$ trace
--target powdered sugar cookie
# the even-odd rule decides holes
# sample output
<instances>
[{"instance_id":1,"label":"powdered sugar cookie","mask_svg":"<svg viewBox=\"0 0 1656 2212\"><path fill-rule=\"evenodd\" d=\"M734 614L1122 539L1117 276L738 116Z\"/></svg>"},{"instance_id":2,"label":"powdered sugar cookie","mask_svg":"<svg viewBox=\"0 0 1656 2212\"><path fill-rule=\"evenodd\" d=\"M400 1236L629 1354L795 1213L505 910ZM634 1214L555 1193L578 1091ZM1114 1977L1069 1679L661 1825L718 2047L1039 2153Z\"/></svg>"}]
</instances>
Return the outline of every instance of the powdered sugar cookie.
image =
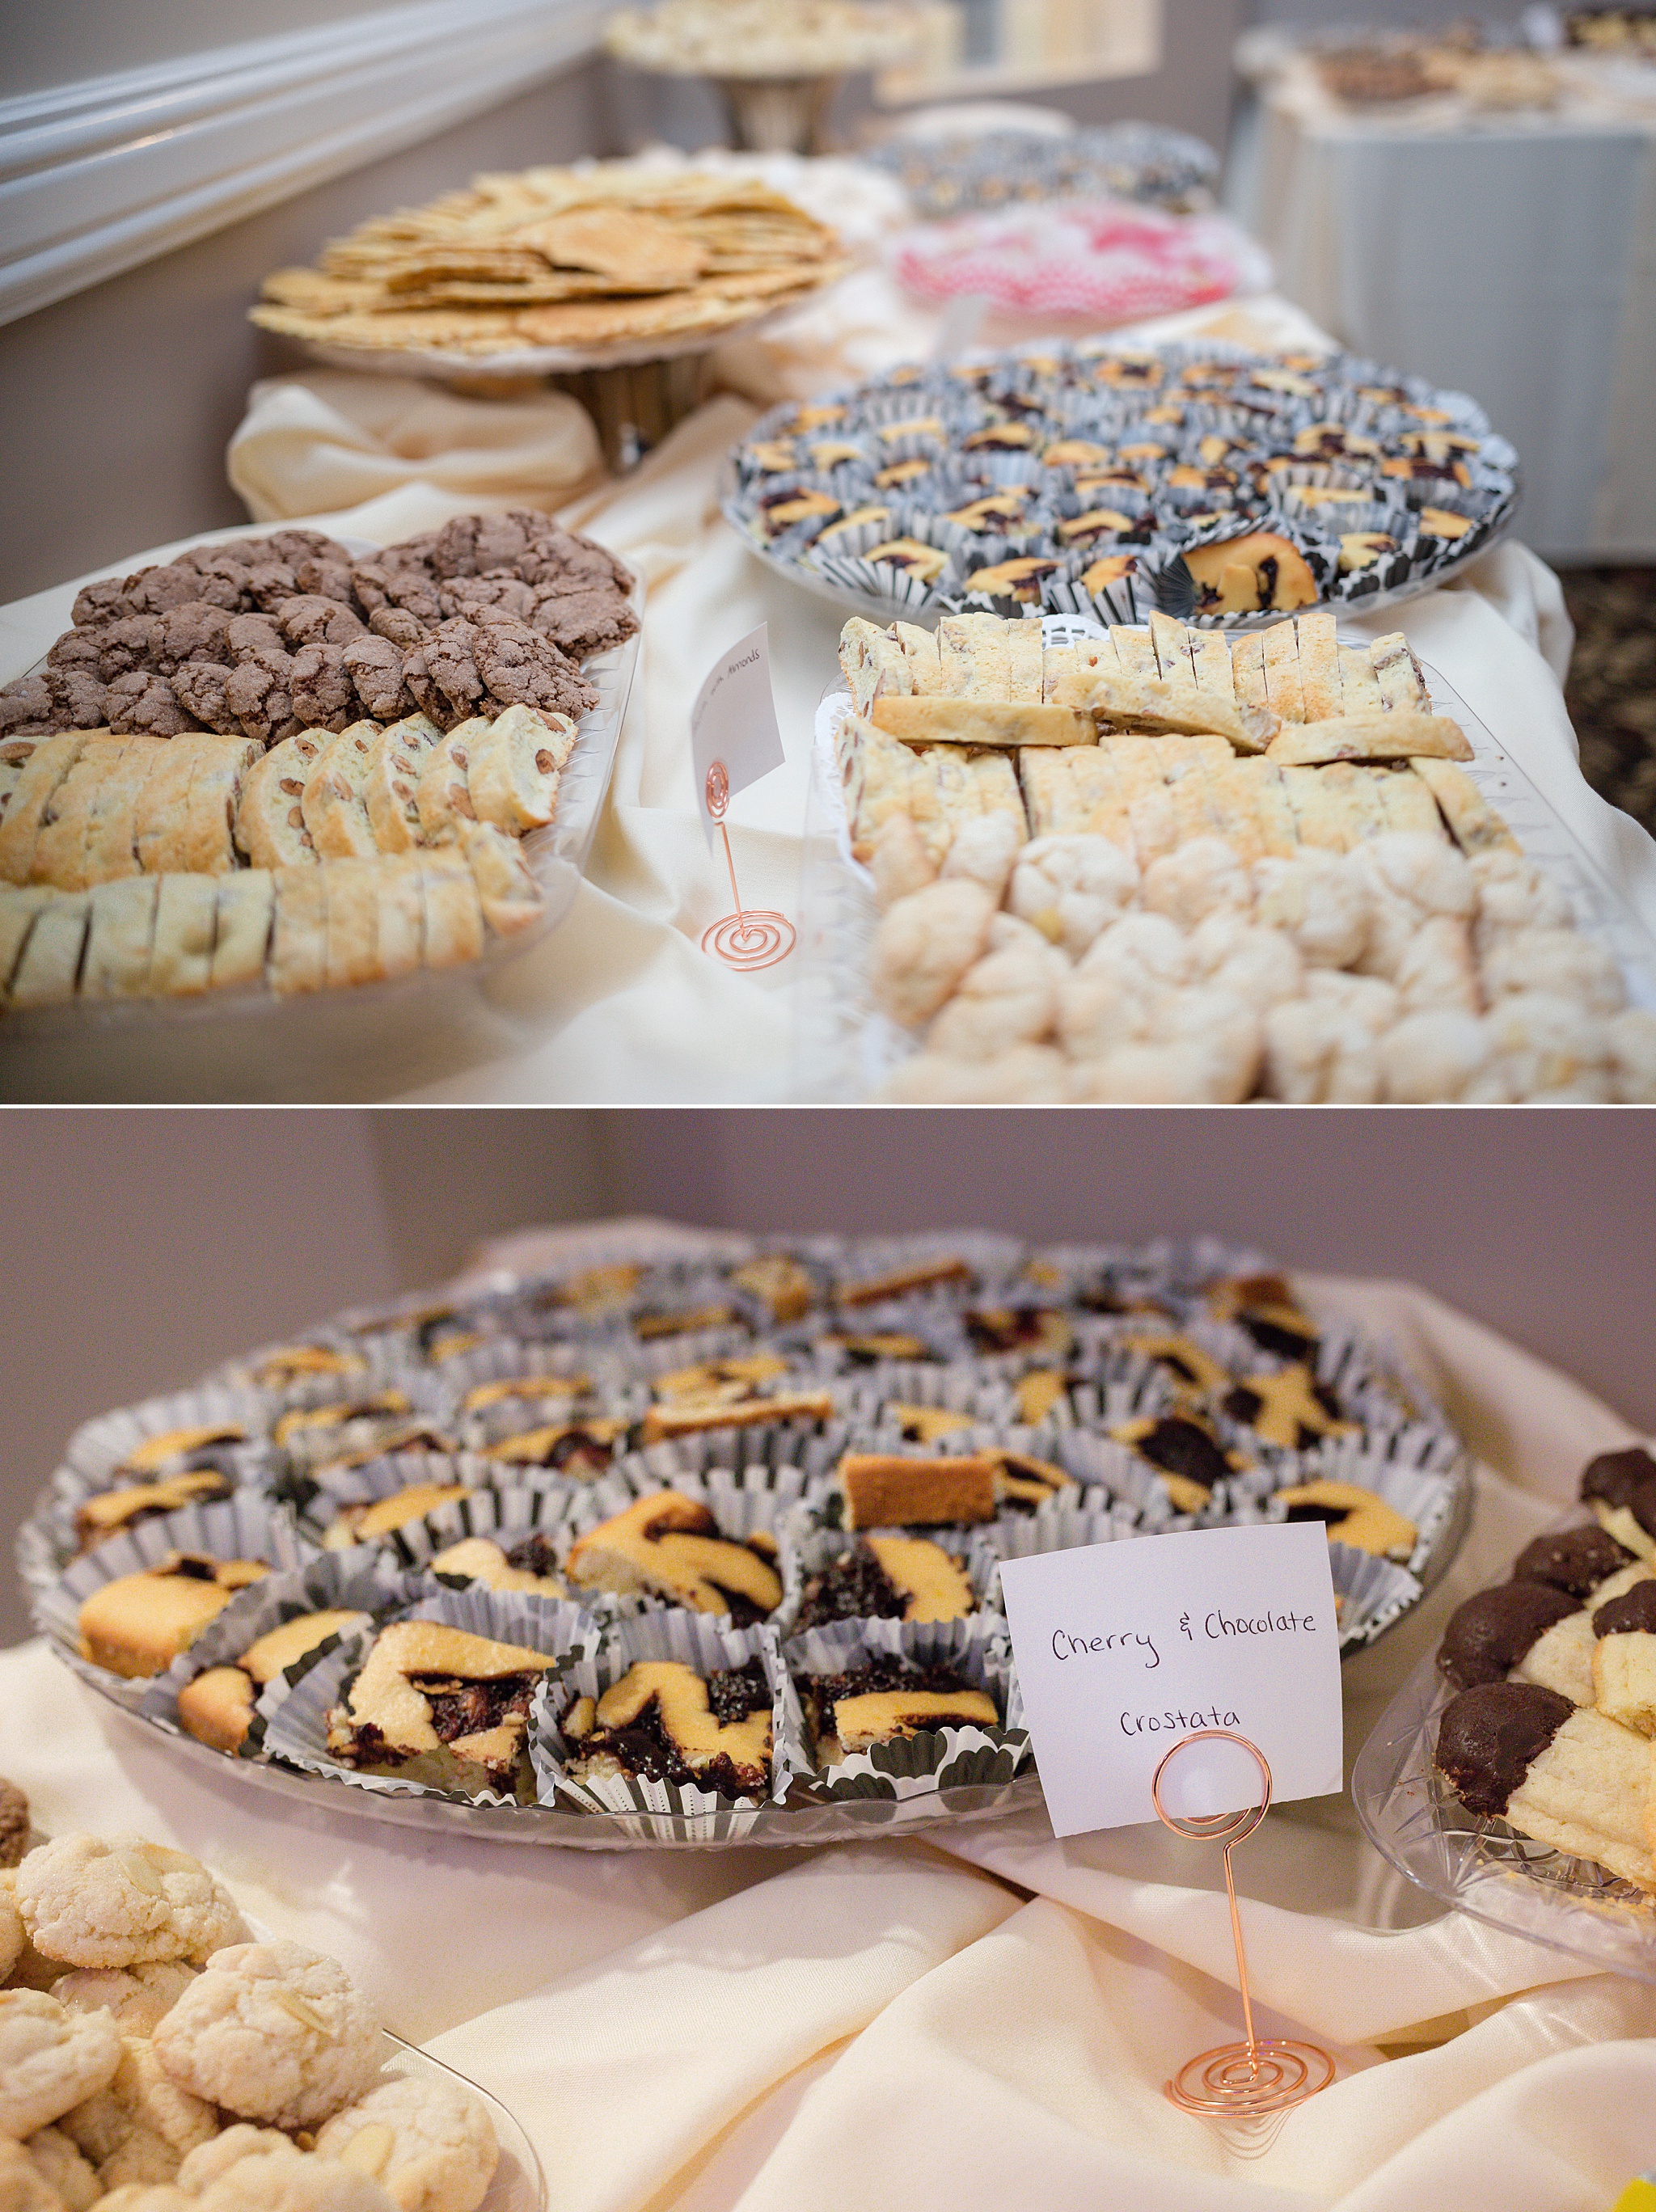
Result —
<instances>
[{"instance_id":1,"label":"powdered sugar cookie","mask_svg":"<svg viewBox=\"0 0 1656 2212\"><path fill-rule=\"evenodd\" d=\"M240 1944L219 1953L155 2031L155 2048L162 2066L178 2084L243 2118L289 2128L314 2128L367 2089L380 2067L379 2028L368 2007L338 1964L293 1942Z\"/></svg>"},{"instance_id":2,"label":"powdered sugar cookie","mask_svg":"<svg viewBox=\"0 0 1656 2212\"><path fill-rule=\"evenodd\" d=\"M41 1991L10 1990L0 1991L0 2134L21 2141L53 2122L113 2080L121 2057L121 2043L107 2015L73 2013Z\"/></svg>"},{"instance_id":3,"label":"powdered sugar cookie","mask_svg":"<svg viewBox=\"0 0 1656 2212\"><path fill-rule=\"evenodd\" d=\"M0 2203L10 2212L63 2212L62 2203L40 2170L22 2144L0 2136Z\"/></svg>"},{"instance_id":4,"label":"powdered sugar cookie","mask_svg":"<svg viewBox=\"0 0 1656 2212\"><path fill-rule=\"evenodd\" d=\"M72 1834L56 1839L30 1855L17 1872L16 1901L29 1936L44 1956L78 1967L125 1967L146 1961L205 1957L245 1937L247 1930L231 1899L205 1868L188 1854L135 1837Z\"/></svg>"},{"instance_id":5,"label":"powdered sugar cookie","mask_svg":"<svg viewBox=\"0 0 1656 2212\"><path fill-rule=\"evenodd\" d=\"M378 2182L337 2162L308 2153L289 2157L245 2157L198 2197L182 2200L194 2212L393 2212L393 2202ZM147 2207L136 2207L132 2212L147 2212Z\"/></svg>"},{"instance_id":6,"label":"powdered sugar cookie","mask_svg":"<svg viewBox=\"0 0 1656 2212\"><path fill-rule=\"evenodd\" d=\"M210 2106L175 2084L161 2069L149 2038L124 2037L119 2063L111 2083L63 2115L61 2127L82 2155L96 2166L100 2182L106 2191L130 2184L155 2184L172 2181L185 2155L217 2134L217 2118Z\"/></svg>"},{"instance_id":7,"label":"powdered sugar cookie","mask_svg":"<svg viewBox=\"0 0 1656 2212\"><path fill-rule=\"evenodd\" d=\"M87 2212L103 2192L94 2170L61 2129L53 2124L36 2131L23 2146L44 2182L67 2212ZM9 2195L0 2180L0 2198Z\"/></svg>"},{"instance_id":8,"label":"powdered sugar cookie","mask_svg":"<svg viewBox=\"0 0 1656 2212\"><path fill-rule=\"evenodd\" d=\"M194 1978L198 1970L182 1960L141 1963L130 1968L80 1969L59 1977L52 1985L51 1994L71 2009L90 2012L107 2008L122 2036L148 2035Z\"/></svg>"},{"instance_id":9,"label":"powdered sugar cookie","mask_svg":"<svg viewBox=\"0 0 1656 2212\"><path fill-rule=\"evenodd\" d=\"M193 2197L201 2195L244 2158L269 2156L292 2157L302 2155L291 2138L276 2130L261 2128L246 2122L229 2127L210 2142L192 2151L180 2165L177 2179L180 2188Z\"/></svg>"},{"instance_id":10,"label":"powdered sugar cookie","mask_svg":"<svg viewBox=\"0 0 1656 2212\"><path fill-rule=\"evenodd\" d=\"M402 2212L475 2212L487 2191L499 2156L492 2124L482 2100L456 2084L393 2077L328 2122L317 2138L316 2153L378 2179Z\"/></svg>"}]
</instances>

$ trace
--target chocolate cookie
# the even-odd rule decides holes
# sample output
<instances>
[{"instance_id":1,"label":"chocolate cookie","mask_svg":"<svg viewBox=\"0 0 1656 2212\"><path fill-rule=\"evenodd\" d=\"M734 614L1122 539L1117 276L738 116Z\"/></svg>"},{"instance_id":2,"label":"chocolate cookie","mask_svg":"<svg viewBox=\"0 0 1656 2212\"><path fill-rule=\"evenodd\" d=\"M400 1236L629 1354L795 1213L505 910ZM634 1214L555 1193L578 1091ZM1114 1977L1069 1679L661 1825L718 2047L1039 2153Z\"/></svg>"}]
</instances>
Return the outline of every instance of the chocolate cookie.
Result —
<instances>
[{"instance_id":1,"label":"chocolate cookie","mask_svg":"<svg viewBox=\"0 0 1656 2212\"><path fill-rule=\"evenodd\" d=\"M1520 1552L1514 1564L1512 1581L1550 1584L1580 1601L1611 1576L1633 1563L1635 1554L1600 1527L1592 1526L1547 1534L1535 1539Z\"/></svg>"},{"instance_id":2,"label":"chocolate cookie","mask_svg":"<svg viewBox=\"0 0 1656 2212\"><path fill-rule=\"evenodd\" d=\"M107 727L115 733L145 733L157 737L171 737L195 728L195 722L168 680L157 673L135 671L108 685L104 705Z\"/></svg>"},{"instance_id":3,"label":"chocolate cookie","mask_svg":"<svg viewBox=\"0 0 1656 2212\"><path fill-rule=\"evenodd\" d=\"M1535 1685L1487 1680L1463 1689L1443 1711L1434 1761L1468 1810L1485 1815L1501 1816L1531 1766L1576 1710L1568 1698Z\"/></svg>"},{"instance_id":4,"label":"chocolate cookie","mask_svg":"<svg viewBox=\"0 0 1656 2212\"><path fill-rule=\"evenodd\" d=\"M1580 1479L1579 1495L1583 1503L1601 1503L1614 1510L1629 1504L1635 1492L1647 1483L1656 1482L1656 1458L1642 1447L1634 1446L1596 1456L1586 1464Z\"/></svg>"},{"instance_id":5,"label":"chocolate cookie","mask_svg":"<svg viewBox=\"0 0 1656 2212\"><path fill-rule=\"evenodd\" d=\"M1437 1655L1438 1669L1459 1690L1501 1681L1547 1630L1578 1609L1569 1595L1549 1583L1514 1582L1478 1593L1462 1602L1451 1616Z\"/></svg>"}]
</instances>

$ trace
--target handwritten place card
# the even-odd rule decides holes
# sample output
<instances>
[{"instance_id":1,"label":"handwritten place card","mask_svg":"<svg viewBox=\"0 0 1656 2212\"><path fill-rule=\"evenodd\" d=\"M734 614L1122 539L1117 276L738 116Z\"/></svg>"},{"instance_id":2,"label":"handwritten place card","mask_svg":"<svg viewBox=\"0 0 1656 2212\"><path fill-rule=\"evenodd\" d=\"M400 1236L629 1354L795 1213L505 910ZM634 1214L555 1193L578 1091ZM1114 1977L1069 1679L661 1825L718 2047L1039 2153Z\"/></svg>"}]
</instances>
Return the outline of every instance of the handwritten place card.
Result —
<instances>
[{"instance_id":1,"label":"handwritten place card","mask_svg":"<svg viewBox=\"0 0 1656 2212\"><path fill-rule=\"evenodd\" d=\"M698 807L710 845L727 799L783 763L785 757L776 714L770 672L767 624L762 624L720 656L703 684L691 712L691 747ZM709 807L710 793L723 794Z\"/></svg>"},{"instance_id":2,"label":"handwritten place card","mask_svg":"<svg viewBox=\"0 0 1656 2212\"><path fill-rule=\"evenodd\" d=\"M1008 1560L1000 1570L1017 1668L1049 1814L1059 1837L1154 1820L1151 1781L1162 1758L1180 1739L1202 1729L1228 1729L1256 1743L1271 1767L1273 1802L1336 1793L1343 1786L1339 1642L1326 1534L1320 1523L1275 1523L1168 1534ZM1187 1753L1169 1773L1168 1809L1187 1817L1233 1810L1258 1799L1258 1771L1245 1752L1221 1745Z\"/></svg>"}]
</instances>

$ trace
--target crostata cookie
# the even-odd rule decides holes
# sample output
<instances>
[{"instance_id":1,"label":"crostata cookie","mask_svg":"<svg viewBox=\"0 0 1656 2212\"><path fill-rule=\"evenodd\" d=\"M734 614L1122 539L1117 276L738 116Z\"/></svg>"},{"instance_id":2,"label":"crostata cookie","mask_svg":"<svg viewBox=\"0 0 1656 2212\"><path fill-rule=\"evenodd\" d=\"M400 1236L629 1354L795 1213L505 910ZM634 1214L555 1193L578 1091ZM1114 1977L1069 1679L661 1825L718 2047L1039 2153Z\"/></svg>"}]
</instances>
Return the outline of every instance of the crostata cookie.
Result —
<instances>
[{"instance_id":1,"label":"crostata cookie","mask_svg":"<svg viewBox=\"0 0 1656 2212\"><path fill-rule=\"evenodd\" d=\"M776 1610L783 1595L774 1538L758 1533L740 1541L723 1536L710 1508L671 1490L645 1496L575 1541L565 1563L569 1583L576 1588L648 1594L697 1612L729 1616L738 1626L749 1626Z\"/></svg>"},{"instance_id":2,"label":"crostata cookie","mask_svg":"<svg viewBox=\"0 0 1656 2212\"><path fill-rule=\"evenodd\" d=\"M540 1678L557 1662L551 1656L466 1632L441 1622L408 1620L381 1628L344 1699L327 1716L327 1749L340 1763L366 1773L396 1775L429 1788L473 1796L484 1790L529 1801L535 1794L527 1747L527 1716Z\"/></svg>"},{"instance_id":3,"label":"crostata cookie","mask_svg":"<svg viewBox=\"0 0 1656 2212\"><path fill-rule=\"evenodd\" d=\"M567 1770L575 1781L627 1776L715 1790L729 1797L763 1796L770 1788L774 1700L761 1663L757 1657L740 1668L713 1669L704 1677L686 1663L674 1661L639 1661L598 1698L581 1698L564 1713L560 1727L572 1750Z\"/></svg>"}]
</instances>

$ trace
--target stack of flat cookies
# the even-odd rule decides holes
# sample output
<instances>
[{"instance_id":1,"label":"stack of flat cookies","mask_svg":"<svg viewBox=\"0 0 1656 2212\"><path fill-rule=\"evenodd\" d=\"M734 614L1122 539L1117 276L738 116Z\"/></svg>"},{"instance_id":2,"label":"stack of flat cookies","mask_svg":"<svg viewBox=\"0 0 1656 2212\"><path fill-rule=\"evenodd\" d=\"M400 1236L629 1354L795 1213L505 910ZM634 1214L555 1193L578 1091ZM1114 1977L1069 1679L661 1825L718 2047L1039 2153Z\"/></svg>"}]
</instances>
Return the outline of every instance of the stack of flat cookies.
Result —
<instances>
[{"instance_id":1,"label":"stack of flat cookies","mask_svg":"<svg viewBox=\"0 0 1656 2212\"><path fill-rule=\"evenodd\" d=\"M590 348L719 332L818 289L844 271L834 233L758 179L678 172L663 174L616 162L582 171L551 167L482 176L424 207L375 219L326 247L318 268L279 270L268 278L252 319L276 333L369 352L428 349L482 356L533 347Z\"/></svg>"}]
</instances>

